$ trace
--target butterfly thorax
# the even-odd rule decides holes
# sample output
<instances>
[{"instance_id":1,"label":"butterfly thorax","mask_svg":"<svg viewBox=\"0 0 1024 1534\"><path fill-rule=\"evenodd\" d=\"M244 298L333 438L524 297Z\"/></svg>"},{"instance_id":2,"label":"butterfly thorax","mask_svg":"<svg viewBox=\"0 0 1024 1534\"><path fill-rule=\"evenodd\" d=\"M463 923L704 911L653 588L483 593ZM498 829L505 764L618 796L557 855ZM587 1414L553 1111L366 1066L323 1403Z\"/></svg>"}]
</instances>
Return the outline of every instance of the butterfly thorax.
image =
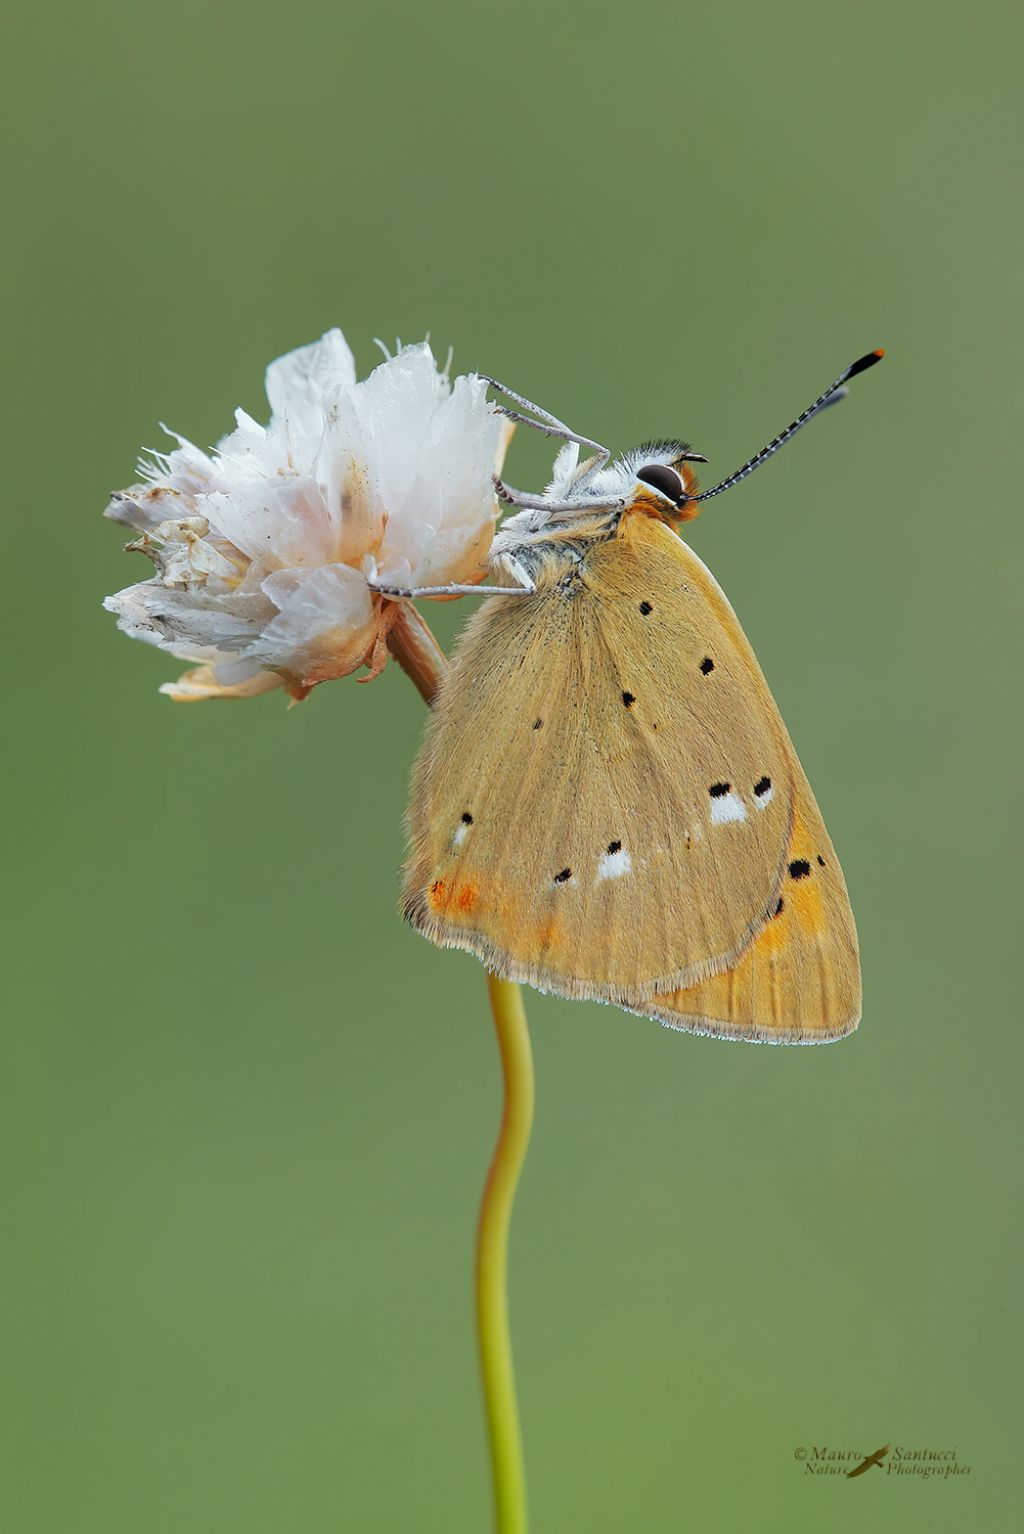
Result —
<instances>
[{"instance_id":1,"label":"butterfly thorax","mask_svg":"<svg viewBox=\"0 0 1024 1534\"><path fill-rule=\"evenodd\" d=\"M620 509L591 511L581 505L578 516L571 519L561 516L556 519L536 510L519 513L506 521L494 539L489 557L489 568L499 581L521 580L525 575L537 590L562 582L566 576L578 569L590 549L614 536L624 513Z\"/></svg>"}]
</instances>

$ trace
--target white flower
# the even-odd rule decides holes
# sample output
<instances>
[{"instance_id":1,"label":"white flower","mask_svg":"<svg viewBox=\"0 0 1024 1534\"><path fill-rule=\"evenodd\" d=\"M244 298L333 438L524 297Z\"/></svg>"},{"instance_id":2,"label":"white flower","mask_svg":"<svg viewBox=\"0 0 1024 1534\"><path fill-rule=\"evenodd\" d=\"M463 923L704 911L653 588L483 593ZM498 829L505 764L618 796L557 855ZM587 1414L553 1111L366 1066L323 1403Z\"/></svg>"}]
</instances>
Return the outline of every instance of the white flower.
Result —
<instances>
[{"instance_id":1,"label":"white flower","mask_svg":"<svg viewBox=\"0 0 1024 1534\"><path fill-rule=\"evenodd\" d=\"M367 576L401 587L472 582L483 578L497 514L492 479L507 437L480 378L439 372L428 343L405 347L357 383L352 355L339 329L271 363L265 378L272 419L266 428L238 410L236 429L209 454L173 433L178 446L138 465L143 482L115 495L105 514L142 535L129 545L153 559L155 575L106 599L122 630L197 666L163 691L176 699L249 696L283 683L297 699L319 682L348 674L364 663L375 676L386 661L386 635L396 608L369 586Z\"/></svg>"}]
</instances>

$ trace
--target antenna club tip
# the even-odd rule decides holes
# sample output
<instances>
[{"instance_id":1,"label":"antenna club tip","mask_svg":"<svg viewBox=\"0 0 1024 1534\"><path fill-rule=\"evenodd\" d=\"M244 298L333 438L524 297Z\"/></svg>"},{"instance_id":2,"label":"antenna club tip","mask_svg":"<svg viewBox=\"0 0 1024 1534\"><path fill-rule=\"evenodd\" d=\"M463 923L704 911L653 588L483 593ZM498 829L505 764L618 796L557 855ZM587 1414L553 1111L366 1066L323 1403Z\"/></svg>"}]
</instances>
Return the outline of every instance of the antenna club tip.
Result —
<instances>
[{"instance_id":1,"label":"antenna club tip","mask_svg":"<svg viewBox=\"0 0 1024 1534\"><path fill-rule=\"evenodd\" d=\"M851 379L874 365L882 359L885 353L883 348L876 348L860 358L850 366L845 375L846 380Z\"/></svg>"}]
</instances>

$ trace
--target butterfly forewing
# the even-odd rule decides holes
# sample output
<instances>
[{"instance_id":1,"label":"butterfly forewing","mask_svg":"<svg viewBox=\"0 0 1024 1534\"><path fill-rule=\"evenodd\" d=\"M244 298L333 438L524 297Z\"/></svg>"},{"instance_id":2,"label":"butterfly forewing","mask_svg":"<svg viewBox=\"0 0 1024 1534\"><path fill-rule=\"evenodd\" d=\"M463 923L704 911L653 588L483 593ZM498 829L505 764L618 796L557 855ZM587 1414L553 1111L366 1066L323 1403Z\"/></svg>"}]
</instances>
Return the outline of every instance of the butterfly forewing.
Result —
<instances>
[{"instance_id":1,"label":"butterfly forewing","mask_svg":"<svg viewBox=\"0 0 1024 1534\"><path fill-rule=\"evenodd\" d=\"M472 619L441 689L414 777L404 905L411 920L435 942L473 951L499 972L569 996L601 997L639 1008L656 992L693 984L732 965L775 910L783 883L793 820L793 764L787 738L755 659L720 589L694 554L659 520L631 513L615 536L586 550L578 569L527 598L494 598Z\"/></svg>"}]
</instances>

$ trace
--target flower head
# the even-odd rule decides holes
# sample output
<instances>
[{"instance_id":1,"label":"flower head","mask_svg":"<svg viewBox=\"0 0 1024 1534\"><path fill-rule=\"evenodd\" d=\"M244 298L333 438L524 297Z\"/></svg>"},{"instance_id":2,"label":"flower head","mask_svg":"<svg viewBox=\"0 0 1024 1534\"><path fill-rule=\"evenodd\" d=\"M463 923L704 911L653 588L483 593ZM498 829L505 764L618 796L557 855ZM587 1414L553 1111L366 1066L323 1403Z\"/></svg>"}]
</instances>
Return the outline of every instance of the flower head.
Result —
<instances>
[{"instance_id":1,"label":"flower head","mask_svg":"<svg viewBox=\"0 0 1024 1534\"><path fill-rule=\"evenodd\" d=\"M383 667L394 605L370 587L368 576L399 587L471 582L482 578L497 514L492 480L505 439L501 418L487 402L484 380L440 371L427 343L404 347L357 383L352 355L339 329L271 363L265 378L272 418L265 428L239 409L235 429L208 454L173 432L177 447L139 462L140 483L115 495L105 514L141 535L127 547L148 554L156 568L153 577L106 599L122 630L194 664L195 669L160 689L176 699L248 696L282 684L298 699L321 681L346 675L365 663L373 676Z\"/></svg>"}]
</instances>

